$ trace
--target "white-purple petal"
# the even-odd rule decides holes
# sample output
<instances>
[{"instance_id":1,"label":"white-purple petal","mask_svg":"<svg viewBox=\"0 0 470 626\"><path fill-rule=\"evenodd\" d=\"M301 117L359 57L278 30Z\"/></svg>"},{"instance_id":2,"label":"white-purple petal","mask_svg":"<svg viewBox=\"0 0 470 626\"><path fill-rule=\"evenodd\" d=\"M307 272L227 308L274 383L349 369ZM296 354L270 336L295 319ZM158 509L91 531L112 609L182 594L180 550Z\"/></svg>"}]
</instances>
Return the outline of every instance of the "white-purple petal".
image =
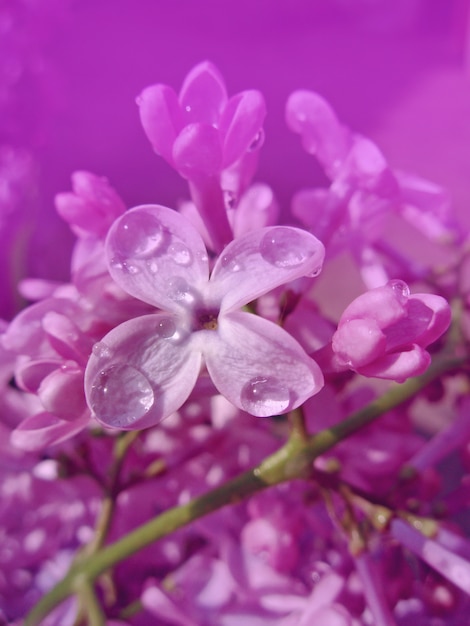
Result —
<instances>
[{"instance_id":1,"label":"white-purple petal","mask_svg":"<svg viewBox=\"0 0 470 626\"><path fill-rule=\"evenodd\" d=\"M307 231L291 227L277 226L253 231L231 242L220 255L214 267L210 281L210 297L221 303L221 311L226 312L236 310L278 286L294 280L300 277L317 275L321 270L325 252L323 244Z\"/></svg>"},{"instance_id":2,"label":"white-purple petal","mask_svg":"<svg viewBox=\"0 0 470 626\"><path fill-rule=\"evenodd\" d=\"M195 296L193 291L208 279L208 262L207 253L202 238L193 226L177 212L171 209L157 205L142 205L127 212L112 225L106 243L106 249L111 276L126 292L142 301L162 309L173 311L186 307Z\"/></svg>"},{"instance_id":3,"label":"white-purple petal","mask_svg":"<svg viewBox=\"0 0 470 626\"><path fill-rule=\"evenodd\" d=\"M121 324L108 333L94 348L85 373L85 389L88 405L98 420L108 427L132 430L154 425L181 407L193 389L199 374L201 363L201 353L191 347L191 336L177 317L162 313L135 318Z\"/></svg>"},{"instance_id":4,"label":"white-purple petal","mask_svg":"<svg viewBox=\"0 0 470 626\"><path fill-rule=\"evenodd\" d=\"M319 391L323 384L323 376L319 367L304 351L300 345L285 331L275 324L252 314L243 312L234 312L219 317L217 331L208 331L208 335L212 334L210 341L201 342L201 348L204 352L207 369L217 389L236 406L250 414L262 417L285 413L301 405L306 399Z\"/></svg>"}]
</instances>

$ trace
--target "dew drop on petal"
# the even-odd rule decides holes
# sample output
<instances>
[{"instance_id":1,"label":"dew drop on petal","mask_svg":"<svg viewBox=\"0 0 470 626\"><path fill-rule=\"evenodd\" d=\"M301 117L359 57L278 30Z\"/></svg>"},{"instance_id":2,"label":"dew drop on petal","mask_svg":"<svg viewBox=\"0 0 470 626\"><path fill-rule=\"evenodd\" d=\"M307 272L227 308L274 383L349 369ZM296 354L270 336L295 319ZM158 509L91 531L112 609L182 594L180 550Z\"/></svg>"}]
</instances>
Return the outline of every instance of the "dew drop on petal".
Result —
<instances>
[{"instance_id":1,"label":"dew drop on petal","mask_svg":"<svg viewBox=\"0 0 470 626\"><path fill-rule=\"evenodd\" d=\"M176 327L175 323L173 319L168 317L169 318L162 318L158 321L157 326L157 332L160 337L164 338L168 338L173 337L176 331Z\"/></svg>"},{"instance_id":2,"label":"dew drop on petal","mask_svg":"<svg viewBox=\"0 0 470 626\"><path fill-rule=\"evenodd\" d=\"M269 230L264 236L260 244L260 254L267 262L277 267L289 269L297 267L303 263L313 255L312 251L305 248L305 243L302 236L293 229L278 227Z\"/></svg>"},{"instance_id":3,"label":"dew drop on petal","mask_svg":"<svg viewBox=\"0 0 470 626\"><path fill-rule=\"evenodd\" d=\"M108 358L110 357L112 353L110 348L103 342L98 342L93 345L92 351L94 355L98 358Z\"/></svg>"},{"instance_id":4,"label":"dew drop on petal","mask_svg":"<svg viewBox=\"0 0 470 626\"><path fill-rule=\"evenodd\" d=\"M393 279L388 282L387 286L392 289L399 302L402 304L406 303L410 295L410 290L407 284L403 281L399 279Z\"/></svg>"},{"instance_id":5,"label":"dew drop on petal","mask_svg":"<svg viewBox=\"0 0 470 626\"><path fill-rule=\"evenodd\" d=\"M255 136L252 141L248 148L248 152L253 152L261 148L264 143L265 138L265 134L263 128L261 128Z\"/></svg>"},{"instance_id":6,"label":"dew drop on petal","mask_svg":"<svg viewBox=\"0 0 470 626\"><path fill-rule=\"evenodd\" d=\"M125 364L115 364L100 371L93 382L89 396L90 407L100 421L112 427L119 428L125 428L130 426L145 415L152 407L155 399L152 386L146 376L132 366Z\"/></svg>"},{"instance_id":7,"label":"dew drop on petal","mask_svg":"<svg viewBox=\"0 0 470 626\"><path fill-rule=\"evenodd\" d=\"M162 244L164 239L164 234L161 222L152 214L144 210L137 210L122 217L117 226L114 238L114 246L117 253L121 256L125 258L145 257L156 252Z\"/></svg>"},{"instance_id":8,"label":"dew drop on petal","mask_svg":"<svg viewBox=\"0 0 470 626\"><path fill-rule=\"evenodd\" d=\"M221 263L222 267L226 268L231 271L233 272L237 272L243 269L241 264L239 261L238 257L236 257L229 255L224 255L221 259Z\"/></svg>"},{"instance_id":9,"label":"dew drop on petal","mask_svg":"<svg viewBox=\"0 0 470 626\"><path fill-rule=\"evenodd\" d=\"M173 276L168 281L168 297L175 302L188 303L188 304L194 301L194 296L192 292L191 288L187 282L183 277L179 276Z\"/></svg>"},{"instance_id":10,"label":"dew drop on petal","mask_svg":"<svg viewBox=\"0 0 470 626\"><path fill-rule=\"evenodd\" d=\"M158 271L158 264L156 263L157 262L153 260L148 262L147 261L147 265L149 270L152 274L156 274Z\"/></svg>"},{"instance_id":11,"label":"dew drop on petal","mask_svg":"<svg viewBox=\"0 0 470 626\"><path fill-rule=\"evenodd\" d=\"M191 264L192 260L192 255L189 249L183 243L179 242L175 242L168 247L168 252L172 259L178 264L183 266L187 266Z\"/></svg>"},{"instance_id":12,"label":"dew drop on petal","mask_svg":"<svg viewBox=\"0 0 470 626\"><path fill-rule=\"evenodd\" d=\"M290 395L289 390L285 387L275 378L261 376L257 376L246 383L241 392L241 403L244 410L252 414L263 417L282 413L286 410L290 403Z\"/></svg>"}]
</instances>

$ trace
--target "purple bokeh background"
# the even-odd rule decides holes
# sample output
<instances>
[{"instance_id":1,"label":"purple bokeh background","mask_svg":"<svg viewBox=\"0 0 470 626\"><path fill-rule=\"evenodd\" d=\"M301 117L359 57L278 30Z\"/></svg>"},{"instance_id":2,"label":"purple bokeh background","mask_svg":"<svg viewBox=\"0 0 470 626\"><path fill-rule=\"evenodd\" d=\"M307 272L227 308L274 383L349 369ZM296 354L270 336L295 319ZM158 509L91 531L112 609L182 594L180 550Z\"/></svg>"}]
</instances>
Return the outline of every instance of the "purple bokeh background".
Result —
<instances>
[{"instance_id":1,"label":"purple bokeh background","mask_svg":"<svg viewBox=\"0 0 470 626\"><path fill-rule=\"evenodd\" d=\"M107 176L129 207L146 201L174 205L177 198L187 196L185 185L164 161L155 156L140 126L135 97L149 84L164 81L178 90L186 73L198 62L209 58L223 73L230 94L249 88L261 89L267 101L266 138L257 179L271 184L286 215L294 190L324 182L316 161L304 153L283 120L286 97L296 88L309 88L325 95L346 125L376 140L393 167L409 170L451 188L459 215L466 217L470 195L469 157L470 153L470 81L468 64L469 0L356 0L268 0L228 2L217 0L92 0L29 2L9 0L6 11L22 18L16 24L30 23L23 36L31 45L21 47L20 62L29 67L42 63L29 82L20 77L14 87L17 115L5 140L31 148L38 165L34 207L34 230L26 274L66 279L71 236L55 214L52 199L57 192L70 189L70 174L80 168Z\"/></svg>"}]
</instances>

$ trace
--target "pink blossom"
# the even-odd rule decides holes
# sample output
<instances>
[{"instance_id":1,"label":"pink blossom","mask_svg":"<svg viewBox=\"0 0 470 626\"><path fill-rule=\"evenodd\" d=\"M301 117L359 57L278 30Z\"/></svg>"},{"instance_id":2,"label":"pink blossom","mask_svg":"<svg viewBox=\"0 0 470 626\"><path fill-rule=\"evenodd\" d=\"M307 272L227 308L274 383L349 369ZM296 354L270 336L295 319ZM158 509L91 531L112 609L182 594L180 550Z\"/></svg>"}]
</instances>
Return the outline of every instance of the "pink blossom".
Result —
<instances>
[{"instance_id":1,"label":"pink blossom","mask_svg":"<svg viewBox=\"0 0 470 626\"><path fill-rule=\"evenodd\" d=\"M451 314L449 305L442 297L430 294L410 294L408 286L401 280L393 280L383 287L370 290L357 298L344 310L330 344L316 353L322 364L337 371L348 368L363 375L394 380L402 382L411 376L415 376L424 372L430 363L430 354L424 349L430 344L438 339L447 329L450 323Z\"/></svg>"},{"instance_id":2,"label":"pink blossom","mask_svg":"<svg viewBox=\"0 0 470 626\"><path fill-rule=\"evenodd\" d=\"M265 104L261 93L254 90L242 92L229 99L223 79L216 67L207 61L193 68L186 78L178 97L171 87L159 84L146 88L138 98L141 120L145 131L156 152L165 158L190 184L191 194L209 235L212 247L218 250L232 239L226 211L236 205L240 196L246 189L256 169L259 149L263 143L264 133L262 126L265 115Z\"/></svg>"},{"instance_id":3,"label":"pink blossom","mask_svg":"<svg viewBox=\"0 0 470 626\"><path fill-rule=\"evenodd\" d=\"M354 133L341 124L331 106L317 93L306 91L296 91L289 97L286 107L286 117L289 128L300 135L304 149L317 158L331 182L330 188L302 190L294 196L292 207L293 214L324 242L331 256L347 248L355 258L367 287L378 287L399 271L401 276L415 278L427 275L434 258L426 259L426 243L418 243L420 239L443 243L462 238L455 221L450 198L446 190L415 175L392 170L380 150L370 139ZM418 252L403 245L403 228L413 233Z\"/></svg>"},{"instance_id":4,"label":"pink blossom","mask_svg":"<svg viewBox=\"0 0 470 626\"><path fill-rule=\"evenodd\" d=\"M117 284L133 296L165 311L156 314L132 319L116 327L95 347L86 369L85 382L88 404L98 419L106 425L123 428L140 428L154 424L180 407L189 396L204 364L217 389L238 407L254 415L267 416L285 412L299 405L322 387L322 374L315 362L307 357L300 345L275 324L239 309L267 291L298 277L318 273L325 253L322 244L307 232L287 227L274 227L254 231L230 243L216 262L210 277L207 253L200 235L176 212L160 206L146 205L132 209L114 223L107 240L107 252L110 272Z\"/></svg>"}]
</instances>

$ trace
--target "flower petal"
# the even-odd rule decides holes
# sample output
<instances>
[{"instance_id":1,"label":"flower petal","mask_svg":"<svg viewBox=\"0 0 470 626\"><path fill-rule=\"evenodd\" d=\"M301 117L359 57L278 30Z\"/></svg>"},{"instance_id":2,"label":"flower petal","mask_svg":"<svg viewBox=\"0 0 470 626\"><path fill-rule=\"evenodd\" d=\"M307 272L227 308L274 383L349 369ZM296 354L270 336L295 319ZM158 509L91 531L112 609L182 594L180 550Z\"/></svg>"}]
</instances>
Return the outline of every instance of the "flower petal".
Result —
<instances>
[{"instance_id":1,"label":"flower petal","mask_svg":"<svg viewBox=\"0 0 470 626\"><path fill-rule=\"evenodd\" d=\"M199 372L202 358L200 352L190 348L190 337L180 323L177 317L165 314L156 314L131 319L116 327L95 345L85 373L85 389L88 405L98 420L106 426L128 430L144 428L155 424L175 411L184 403L195 385Z\"/></svg>"},{"instance_id":2,"label":"flower petal","mask_svg":"<svg viewBox=\"0 0 470 626\"><path fill-rule=\"evenodd\" d=\"M111 276L127 293L143 301L159 308L174 311L186 305L195 297L194 290L199 284L207 281L208 273L208 264L207 253L201 237L192 225L174 210L156 205L142 205L127 212L112 225L106 243L106 249Z\"/></svg>"},{"instance_id":3,"label":"flower petal","mask_svg":"<svg viewBox=\"0 0 470 626\"><path fill-rule=\"evenodd\" d=\"M63 420L47 412L43 412L29 416L11 433L11 442L14 447L29 451L41 450L52 445L60 443L72 437L86 427L90 419L88 411L73 421Z\"/></svg>"},{"instance_id":4,"label":"flower petal","mask_svg":"<svg viewBox=\"0 0 470 626\"><path fill-rule=\"evenodd\" d=\"M258 150L263 142L264 135L262 127L266 113L265 101L261 93L255 90L249 90L240 93L230 99L224 111L220 124L220 128L224 138L224 168L228 167L243 156L245 152Z\"/></svg>"},{"instance_id":5,"label":"flower petal","mask_svg":"<svg viewBox=\"0 0 470 626\"><path fill-rule=\"evenodd\" d=\"M193 123L184 127L174 142L173 151L174 166L183 177L189 180L194 181L217 174L220 170L222 166L222 149L218 130L214 127L208 124L200 123Z\"/></svg>"},{"instance_id":6,"label":"flower petal","mask_svg":"<svg viewBox=\"0 0 470 626\"><path fill-rule=\"evenodd\" d=\"M222 76L216 67L211 63L206 61L199 64L191 70L186 77L180 92L179 99L184 116L188 123L195 122L203 122L210 125L217 125L221 111L227 100L227 94L224 81Z\"/></svg>"},{"instance_id":7,"label":"flower petal","mask_svg":"<svg viewBox=\"0 0 470 626\"><path fill-rule=\"evenodd\" d=\"M290 335L275 324L250 313L236 312L219 316L219 324L217 332L207 331L213 334L209 342L206 336L201 344L209 373L217 389L236 406L253 415L264 417L284 413L301 405L306 399L319 391L323 384L323 376L319 367Z\"/></svg>"},{"instance_id":8,"label":"flower petal","mask_svg":"<svg viewBox=\"0 0 470 626\"><path fill-rule=\"evenodd\" d=\"M179 102L176 94L169 86L158 84L146 88L137 99L139 107L140 117L144 130L155 151L172 164L172 154L173 144L179 132L183 125L182 115Z\"/></svg>"},{"instance_id":9,"label":"flower petal","mask_svg":"<svg viewBox=\"0 0 470 626\"><path fill-rule=\"evenodd\" d=\"M214 300L221 301L221 311L227 312L241 307L278 286L289 282L303 276L314 276L320 272L324 256L324 245L307 231L291 227L277 226L253 231L231 242L225 249L215 264L210 281L210 293Z\"/></svg>"},{"instance_id":10,"label":"flower petal","mask_svg":"<svg viewBox=\"0 0 470 626\"><path fill-rule=\"evenodd\" d=\"M369 364L353 368L359 373L367 377L373 377L396 381L401 383L409 378L423 374L429 366L431 359L429 353L416 344L412 344L408 349L401 352L391 354L387 354Z\"/></svg>"}]
</instances>

